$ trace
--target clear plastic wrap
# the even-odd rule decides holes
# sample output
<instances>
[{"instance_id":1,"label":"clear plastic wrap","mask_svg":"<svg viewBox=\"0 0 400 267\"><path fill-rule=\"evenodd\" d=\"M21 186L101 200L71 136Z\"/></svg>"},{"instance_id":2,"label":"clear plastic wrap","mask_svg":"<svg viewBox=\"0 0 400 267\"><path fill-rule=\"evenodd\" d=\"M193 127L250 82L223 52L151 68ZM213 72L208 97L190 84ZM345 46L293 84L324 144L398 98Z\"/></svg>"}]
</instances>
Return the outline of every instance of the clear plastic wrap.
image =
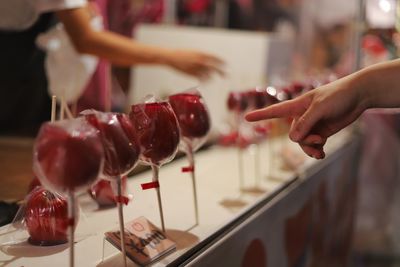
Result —
<instances>
[{"instance_id":1,"label":"clear plastic wrap","mask_svg":"<svg viewBox=\"0 0 400 267\"><path fill-rule=\"evenodd\" d=\"M180 140L180 133L178 121L170 104L166 101L158 101L152 96L148 96L146 101L140 104L132 105L129 115L130 119L136 130L142 153L140 158L141 162L151 166L153 174L152 182L141 185L144 190L154 188L156 189L160 215L161 225L163 232L165 232L165 228L159 184L159 170L160 166L172 160L176 154Z\"/></svg>"},{"instance_id":2,"label":"clear plastic wrap","mask_svg":"<svg viewBox=\"0 0 400 267\"><path fill-rule=\"evenodd\" d=\"M177 117L181 131L181 136L180 149L186 153L189 162L189 166L181 168L183 172L188 172L191 174L194 197L194 204L196 225L199 223L198 206L195 173L195 167L194 152L201 147L206 140L211 124L209 113L204 101L200 93L197 89L189 89L189 90L173 95L169 96L169 101Z\"/></svg>"},{"instance_id":3,"label":"clear plastic wrap","mask_svg":"<svg viewBox=\"0 0 400 267\"><path fill-rule=\"evenodd\" d=\"M109 180L108 180L101 179L91 187L88 191L88 193L93 200L98 204L100 208L116 206L117 204L117 198L115 197L115 193ZM123 175L121 182L122 190L122 195L125 196L127 195L127 177ZM125 202L126 202L127 204L130 199L128 195Z\"/></svg>"},{"instance_id":4,"label":"clear plastic wrap","mask_svg":"<svg viewBox=\"0 0 400 267\"><path fill-rule=\"evenodd\" d=\"M124 257L124 266L126 266L125 238L123 208L122 204L128 204L128 198L123 193L122 176L130 172L136 165L138 161L140 153L140 149L133 126L127 116L127 115L119 113L106 113L93 110L88 110L83 112L82 113L88 122L99 131L99 135L103 146L105 157L105 161L103 173L104 178L111 181L110 187L114 192L114 199L118 206L118 210L121 238L121 247ZM103 193L97 197L99 202L101 196L106 197L107 187L107 183L101 183L97 186L104 186Z\"/></svg>"},{"instance_id":5,"label":"clear plastic wrap","mask_svg":"<svg viewBox=\"0 0 400 267\"><path fill-rule=\"evenodd\" d=\"M30 246L53 246L67 243L69 238L68 233L68 228L71 223L68 213L68 206L66 198L57 193L53 193L47 190L42 185L37 185L26 197L22 203L12 223L7 227L7 231L2 235L1 244L1 249L6 252L9 249L19 249L25 252L33 247ZM79 210L75 209L77 211L75 217L76 219L72 222L75 229L79 220ZM81 230L80 237L91 233L86 232L85 235Z\"/></svg>"},{"instance_id":6,"label":"clear plastic wrap","mask_svg":"<svg viewBox=\"0 0 400 267\"><path fill-rule=\"evenodd\" d=\"M141 159L142 163L150 165L155 165L159 166L172 160L176 154L180 140L180 133L177 119L171 106L167 101L158 101L153 97L149 97L148 100L144 103L132 105L129 117L136 130L142 152Z\"/></svg>"},{"instance_id":7,"label":"clear plastic wrap","mask_svg":"<svg viewBox=\"0 0 400 267\"><path fill-rule=\"evenodd\" d=\"M93 127L83 118L79 118L68 120L62 120L54 122L49 122L42 125L34 145L33 166L34 171L45 188L68 196L68 208L69 258L70 266L74 266L74 243L75 238L74 233L76 216L75 193L81 191L86 190L96 181L103 170L104 156L104 152L98 130Z\"/></svg>"},{"instance_id":8,"label":"clear plastic wrap","mask_svg":"<svg viewBox=\"0 0 400 267\"><path fill-rule=\"evenodd\" d=\"M30 236L28 240L30 244L43 246L67 243L68 239L67 232L69 223L68 218L68 209L67 200L59 194L50 192L42 187L36 187L28 196L26 200L25 213L24 218L27 230ZM77 221L76 219L74 222L74 227L76 227Z\"/></svg>"},{"instance_id":9,"label":"clear plastic wrap","mask_svg":"<svg viewBox=\"0 0 400 267\"><path fill-rule=\"evenodd\" d=\"M50 122L43 124L38 135L34 146L33 163L35 173L44 187L62 194L84 190L90 187L97 179L102 170L104 159L103 148L97 130L91 126L82 118L70 120L63 120L54 122Z\"/></svg>"},{"instance_id":10,"label":"clear plastic wrap","mask_svg":"<svg viewBox=\"0 0 400 267\"><path fill-rule=\"evenodd\" d=\"M211 122L207 107L200 93L197 89L191 89L180 93L169 96L169 102L177 117L181 133L181 142L180 147L184 152L188 152L189 148L193 152L200 148L205 142L211 126Z\"/></svg>"},{"instance_id":11,"label":"clear plastic wrap","mask_svg":"<svg viewBox=\"0 0 400 267\"><path fill-rule=\"evenodd\" d=\"M128 173L136 166L140 153L140 148L137 140L136 135L127 115L120 113L108 113L91 110L86 110L80 113L85 116L86 120L94 127L98 130L103 146L105 157L103 172L102 176L103 178L113 180Z\"/></svg>"}]
</instances>

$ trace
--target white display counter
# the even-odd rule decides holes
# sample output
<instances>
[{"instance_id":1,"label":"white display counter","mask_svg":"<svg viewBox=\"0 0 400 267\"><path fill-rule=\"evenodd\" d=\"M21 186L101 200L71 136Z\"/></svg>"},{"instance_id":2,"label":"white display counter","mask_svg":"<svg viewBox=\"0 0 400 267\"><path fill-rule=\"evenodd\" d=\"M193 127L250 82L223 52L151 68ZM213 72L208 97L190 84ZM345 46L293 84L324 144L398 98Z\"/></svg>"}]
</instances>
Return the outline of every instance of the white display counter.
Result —
<instances>
[{"instance_id":1,"label":"white display counter","mask_svg":"<svg viewBox=\"0 0 400 267\"><path fill-rule=\"evenodd\" d=\"M348 132L341 132L327 144L327 158L321 162L306 157L304 163L296 172L282 169L282 156L267 152L271 149L277 149L282 144L289 147L292 153L303 155L297 146L285 139L275 139L272 147L269 142L261 144L262 176L259 192L239 192L238 163L237 149L214 146L196 154L196 166L200 224L195 226L191 180L188 174L179 172L186 163L185 158L178 159L160 169L160 182L167 234L177 245L177 249L158 261L152 266L159 266L187 264L196 266L241 266L240 259L243 255L237 251L242 251L241 239L229 244L231 237L246 237L243 227L264 214L271 209L277 214L268 216L272 225L281 225L280 221L272 218L282 218L276 212L283 211L285 204L281 208L279 199L291 199L289 202L301 204L304 198L312 193L311 189L300 190L311 176L316 181L324 179L315 174L336 165L340 168L344 158L357 162L356 146L353 141L358 139ZM82 195L78 198L87 220L80 220L80 225L89 232L89 236L81 234L82 229L77 229L78 241L75 245L76 266L121 266L122 260L118 251L107 242L104 243L104 232L118 228L117 208L99 210L96 203L86 195ZM68 245L62 245L51 247L35 247L24 243L1 247L0 258L0 266L68 266ZM133 200L124 208L125 222L143 216L159 226L159 216L155 190L142 191L140 184L151 181L151 173L147 171L129 178L128 183L128 193L133 194ZM268 266L287 266L284 257L282 237L278 237L279 231L273 231L275 236L269 240L281 240L274 244L269 244ZM251 186L255 184L253 164L254 157L249 149L245 154L245 176L246 185ZM259 223L252 227L250 233L264 239L268 236L263 225ZM275 179L267 179L266 175L269 169L268 162L273 163L271 176ZM0 236L4 241L8 227L1 228ZM295 214L299 208L292 206L285 211ZM290 197L295 190L303 191L299 197ZM240 249L232 254L225 248L235 248ZM224 265L223 262L237 262L233 265ZM339 169L343 172L350 172L354 169ZM129 261L129 266L136 266L134 262ZM268 155L273 155L272 160L268 159ZM226 250L218 250L221 246ZM217 258L222 265L216 263ZM278 257L283 257L280 263Z\"/></svg>"}]
</instances>

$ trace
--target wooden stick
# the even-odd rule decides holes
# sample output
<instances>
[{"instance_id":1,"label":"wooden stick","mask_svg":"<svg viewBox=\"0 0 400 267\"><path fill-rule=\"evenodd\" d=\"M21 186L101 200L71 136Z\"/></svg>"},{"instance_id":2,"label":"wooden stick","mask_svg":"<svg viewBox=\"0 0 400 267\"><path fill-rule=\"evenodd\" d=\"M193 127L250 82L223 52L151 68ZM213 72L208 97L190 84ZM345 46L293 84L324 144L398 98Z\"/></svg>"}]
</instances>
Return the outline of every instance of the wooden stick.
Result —
<instances>
[{"instance_id":1,"label":"wooden stick","mask_svg":"<svg viewBox=\"0 0 400 267\"><path fill-rule=\"evenodd\" d=\"M165 234L165 226L163 213L163 209L162 205L161 198L160 188L158 187L156 188L158 204L159 208L160 219L161 221L162 230ZM158 181L159 167L154 165L152 166L153 176L153 181L156 182Z\"/></svg>"},{"instance_id":2,"label":"wooden stick","mask_svg":"<svg viewBox=\"0 0 400 267\"><path fill-rule=\"evenodd\" d=\"M51 112L51 122L54 122L56 118L56 109L57 103L56 99L57 99L55 95L52 96Z\"/></svg>"},{"instance_id":3,"label":"wooden stick","mask_svg":"<svg viewBox=\"0 0 400 267\"><path fill-rule=\"evenodd\" d=\"M187 155L189 162L190 167L194 167L193 168L192 172L191 170L192 186L194 196L194 200L195 216L195 225L199 225L199 220L198 201L196 183L195 170L196 172L194 158L194 154L192 149L190 145L189 147L189 152L187 152Z\"/></svg>"},{"instance_id":4,"label":"wooden stick","mask_svg":"<svg viewBox=\"0 0 400 267\"><path fill-rule=\"evenodd\" d=\"M64 111L68 118L69 119L73 119L74 117L71 111L68 106L65 102L64 100Z\"/></svg>"},{"instance_id":5,"label":"wooden stick","mask_svg":"<svg viewBox=\"0 0 400 267\"><path fill-rule=\"evenodd\" d=\"M124 267L128 266L127 265L126 255L125 238L124 224L123 207L123 203L120 201L117 202L118 208L119 221L120 229L121 245L121 249L123 256ZM120 175L117 180L117 194L119 198L119 200L121 200L122 194L122 179Z\"/></svg>"},{"instance_id":6,"label":"wooden stick","mask_svg":"<svg viewBox=\"0 0 400 267\"><path fill-rule=\"evenodd\" d=\"M61 99L61 104L59 118L61 120L65 119L64 118L65 107L63 106L65 106L65 102L63 96Z\"/></svg>"},{"instance_id":7,"label":"wooden stick","mask_svg":"<svg viewBox=\"0 0 400 267\"><path fill-rule=\"evenodd\" d=\"M69 256L69 265L70 267L74 267L74 235L75 215L76 214L75 209L75 199L74 194L73 192L69 192L68 197L68 219L73 222L69 223L68 227L69 233L69 251L70 249Z\"/></svg>"}]
</instances>

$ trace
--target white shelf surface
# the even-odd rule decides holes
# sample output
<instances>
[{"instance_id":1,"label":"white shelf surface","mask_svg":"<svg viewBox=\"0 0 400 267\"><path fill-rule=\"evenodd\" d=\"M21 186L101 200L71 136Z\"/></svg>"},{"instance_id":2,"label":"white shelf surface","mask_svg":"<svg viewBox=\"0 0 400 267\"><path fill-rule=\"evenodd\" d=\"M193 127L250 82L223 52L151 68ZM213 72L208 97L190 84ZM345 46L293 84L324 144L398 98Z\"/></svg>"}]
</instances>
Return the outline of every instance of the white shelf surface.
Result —
<instances>
[{"instance_id":1,"label":"white shelf surface","mask_svg":"<svg viewBox=\"0 0 400 267\"><path fill-rule=\"evenodd\" d=\"M211 242L216 241L216 233L221 234L227 226L237 221L258 204L264 202L297 178L295 172L282 169L281 157L275 153L268 153L272 149L279 149L282 144L287 146L297 154L301 150L295 145L284 138L280 140L276 139L273 146L270 141L260 144L261 167L261 179L260 187L266 191L256 194L240 193L239 188L238 165L238 154L237 149L232 147L226 148L215 146L195 154L196 165L197 185L199 204L199 225L195 226L192 186L190 175L179 170L188 163L184 157L162 167L160 171L160 183L167 233L171 239L177 243L177 250L156 262L151 266L164 266L184 258L183 254ZM91 235L79 238L75 246L76 266L122 266L120 254L106 241L105 252L106 259L102 262L104 232L118 228L117 208L99 210L96 203L87 195L82 195L78 197L86 218L85 222L79 223L88 229ZM68 248L66 244L54 247L36 247L28 245L21 248L15 246L7 247L2 245L0 253L0 266L68 266ZM144 216L156 225L160 225L157 201L155 190L142 191L140 184L151 181L151 172L146 171L128 179L128 193L133 194L133 199L124 209L125 222L141 216ZM247 186L255 185L254 170L254 157L251 153L252 149L248 149L244 154L245 181ZM345 142L347 133L341 133L330 141L327 145L327 154L336 149ZM225 200L240 200L246 204L235 208L220 204ZM300 169L306 169L317 163L308 157ZM269 162L273 162L272 175L275 179L268 179ZM0 238L4 237L8 227L0 228ZM136 266L134 262L129 261L129 266ZM268 157L272 154L272 161Z\"/></svg>"}]
</instances>

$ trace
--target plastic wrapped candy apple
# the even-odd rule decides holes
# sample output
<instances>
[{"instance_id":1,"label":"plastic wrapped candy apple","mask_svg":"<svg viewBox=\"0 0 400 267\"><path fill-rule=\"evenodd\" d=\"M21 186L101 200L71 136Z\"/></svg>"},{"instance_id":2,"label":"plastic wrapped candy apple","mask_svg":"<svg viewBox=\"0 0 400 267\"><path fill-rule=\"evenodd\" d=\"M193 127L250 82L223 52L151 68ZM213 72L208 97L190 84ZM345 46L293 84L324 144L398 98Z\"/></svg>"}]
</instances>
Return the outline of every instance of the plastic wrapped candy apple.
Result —
<instances>
[{"instance_id":1,"label":"plastic wrapped candy apple","mask_svg":"<svg viewBox=\"0 0 400 267\"><path fill-rule=\"evenodd\" d=\"M75 210L75 192L88 189L97 179L102 170L104 159L104 153L102 144L96 129L87 123L85 119L81 118L76 119L56 121L43 124L35 141L33 159L34 171L45 188L64 194L68 195L68 218L70 257L70 266L74 266L74 232Z\"/></svg>"},{"instance_id":2,"label":"plastic wrapped candy apple","mask_svg":"<svg viewBox=\"0 0 400 267\"><path fill-rule=\"evenodd\" d=\"M261 166L260 149L259 145L260 141L265 140L266 137L270 130L270 123L264 121L251 124L252 132L251 139L251 143L254 144L253 148L255 148L253 153L254 157L254 168L255 180L256 182L253 188L250 188L250 190L260 190L261 172ZM261 109L265 107L279 102L277 98L269 93L265 87L257 87L247 91L247 95L249 106L249 110Z\"/></svg>"},{"instance_id":3,"label":"plastic wrapped candy apple","mask_svg":"<svg viewBox=\"0 0 400 267\"><path fill-rule=\"evenodd\" d=\"M233 91L229 93L227 100L227 107L229 111L233 114L233 132L232 136L236 136L235 144L238 148L238 165L239 183L239 187L241 191L244 186L243 155L242 150L247 147L250 143L251 136L248 135L247 126L244 121L243 117L245 112L249 109L249 98L247 92L239 92Z\"/></svg>"},{"instance_id":4,"label":"plastic wrapped candy apple","mask_svg":"<svg viewBox=\"0 0 400 267\"><path fill-rule=\"evenodd\" d=\"M243 117L245 112L249 109L249 103L250 105L249 98L247 92L230 92L228 96L227 103L228 110L233 113L234 118L233 127L233 132L237 132L237 138L235 144L241 148L247 147L250 143L250 139L251 137L245 134L247 125L244 121Z\"/></svg>"},{"instance_id":5,"label":"plastic wrapped candy apple","mask_svg":"<svg viewBox=\"0 0 400 267\"><path fill-rule=\"evenodd\" d=\"M24 217L27 229L30 236L28 242L34 245L47 246L62 244L68 242L68 236L67 232L69 224L68 213L68 207L66 199L59 194L51 192L38 185L26 198L25 215ZM75 228L78 220L74 220L74 228Z\"/></svg>"},{"instance_id":6,"label":"plastic wrapped candy apple","mask_svg":"<svg viewBox=\"0 0 400 267\"><path fill-rule=\"evenodd\" d=\"M182 168L182 171L191 173L194 196L195 214L196 225L199 223L198 212L197 189L196 191L195 170L194 153L205 141L210 128L210 119L208 111L200 92L196 89L192 89L187 91L169 96L169 101L177 117L181 133L181 138L180 147L183 152L185 152L189 161L189 166Z\"/></svg>"},{"instance_id":7,"label":"plastic wrapped candy apple","mask_svg":"<svg viewBox=\"0 0 400 267\"><path fill-rule=\"evenodd\" d=\"M242 92L230 92L228 96L227 104L228 110L234 112L238 113L242 113L246 111L249 105L247 100L246 93Z\"/></svg>"},{"instance_id":8,"label":"plastic wrapped candy apple","mask_svg":"<svg viewBox=\"0 0 400 267\"><path fill-rule=\"evenodd\" d=\"M160 166L172 160L177 152L178 146L180 139L180 133L177 119L171 106L167 101L157 101L153 99L146 103L134 105L131 107L131 111L129 115L130 119L136 130L142 153L139 159L144 163L153 166Z\"/></svg>"},{"instance_id":9,"label":"plastic wrapped candy apple","mask_svg":"<svg viewBox=\"0 0 400 267\"><path fill-rule=\"evenodd\" d=\"M103 175L106 179L113 180L117 180L119 177L128 173L134 168L139 158L140 152L140 147L138 143L134 129L127 115L119 113L106 113L93 110L86 110L80 113L85 116L86 120L99 131L100 136L103 146L105 155L105 159L103 171Z\"/></svg>"},{"instance_id":10,"label":"plastic wrapped candy apple","mask_svg":"<svg viewBox=\"0 0 400 267\"><path fill-rule=\"evenodd\" d=\"M105 163L103 171L103 175L107 180L111 181L111 188L114 189L115 201L117 202L121 236L121 246L124 257L124 265L126 266L126 259L123 211L123 207L122 204L128 204L128 198L123 195L122 176L130 172L135 167L140 155L140 149L134 129L127 115L119 113L106 113L93 110L87 110L82 112L88 122L98 130L102 142L105 155Z\"/></svg>"},{"instance_id":11,"label":"plastic wrapped candy apple","mask_svg":"<svg viewBox=\"0 0 400 267\"><path fill-rule=\"evenodd\" d=\"M40 181L45 187L57 192L66 194L70 192L76 192L81 191L91 186L97 179L102 170L104 158L103 148L97 130L81 118L71 120L64 120L43 124L37 137L34 147L34 153L33 157L34 171Z\"/></svg>"},{"instance_id":12,"label":"plastic wrapped candy apple","mask_svg":"<svg viewBox=\"0 0 400 267\"><path fill-rule=\"evenodd\" d=\"M246 92L247 94L249 105L249 109L253 110L256 109L260 109L264 107L268 104L268 95L265 90L264 90L260 88L254 88L256 89L251 89Z\"/></svg>"},{"instance_id":13,"label":"plastic wrapped candy apple","mask_svg":"<svg viewBox=\"0 0 400 267\"><path fill-rule=\"evenodd\" d=\"M267 92L267 88L260 87L256 87L247 91L247 96L250 110L260 109L277 103L280 101L276 97ZM253 123L252 126L254 134L252 137L254 143L256 143L264 137L266 136L270 128L269 123L260 122L258 123Z\"/></svg>"},{"instance_id":14,"label":"plastic wrapped candy apple","mask_svg":"<svg viewBox=\"0 0 400 267\"><path fill-rule=\"evenodd\" d=\"M156 188L158 200L162 230L165 231L165 228L158 179L158 175L160 166L172 160L177 152L178 146L180 139L180 133L177 119L171 106L167 101L158 101L153 97L149 97L147 102L131 106L131 111L129 114L130 119L136 130L142 153L140 159L143 163L151 166L153 173L153 181L150 183L141 185L143 189Z\"/></svg>"},{"instance_id":15,"label":"plastic wrapped candy apple","mask_svg":"<svg viewBox=\"0 0 400 267\"><path fill-rule=\"evenodd\" d=\"M258 88L251 89L247 91L248 104L250 109L260 109L270 105L278 103L279 101L276 97L272 95L267 92L267 88L257 87Z\"/></svg>"},{"instance_id":16,"label":"plastic wrapped candy apple","mask_svg":"<svg viewBox=\"0 0 400 267\"><path fill-rule=\"evenodd\" d=\"M109 207L116 206L117 204L116 198L111 185L111 181L103 179L101 179L91 187L88 191L88 192L92 199L96 201L96 203L101 207L99 208L105 207ZM122 195L126 195L127 183L127 177L123 175L122 180Z\"/></svg>"},{"instance_id":17,"label":"plastic wrapped candy apple","mask_svg":"<svg viewBox=\"0 0 400 267\"><path fill-rule=\"evenodd\" d=\"M192 89L181 93L169 96L169 102L177 117L181 132L182 144L188 146L190 143L190 149L195 152L204 142L211 126L208 110L200 93L197 89Z\"/></svg>"}]
</instances>

